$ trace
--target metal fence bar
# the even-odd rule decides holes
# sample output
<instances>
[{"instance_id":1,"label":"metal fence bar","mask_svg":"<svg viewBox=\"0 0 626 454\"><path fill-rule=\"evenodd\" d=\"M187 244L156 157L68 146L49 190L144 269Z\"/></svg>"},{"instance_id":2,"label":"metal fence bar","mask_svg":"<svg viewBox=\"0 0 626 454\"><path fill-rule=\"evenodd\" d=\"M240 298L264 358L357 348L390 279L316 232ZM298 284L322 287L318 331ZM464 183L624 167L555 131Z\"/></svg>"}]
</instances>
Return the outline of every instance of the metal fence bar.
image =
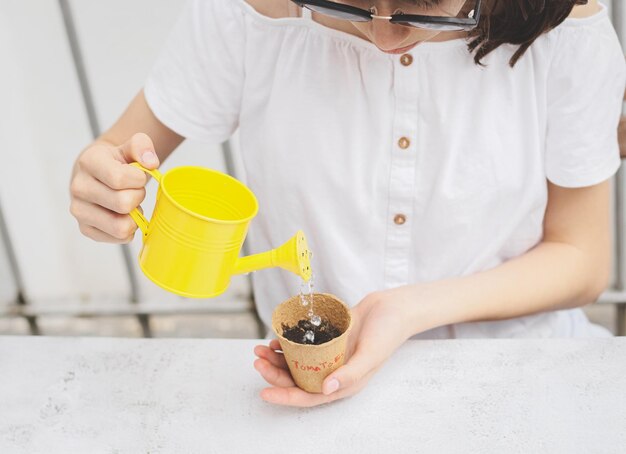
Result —
<instances>
[{"instance_id":1,"label":"metal fence bar","mask_svg":"<svg viewBox=\"0 0 626 454\"><path fill-rule=\"evenodd\" d=\"M224 141L221 146L223 156L227 173L237 179L235 160L233 155L234 151L230 141ZM252 314L254 315L257 325L259 338L264 338L266 335L265 325L259 315L255 301L251 278L248 276L247 278L250 284L252 305ZM248 244L248 241L245 241L242 247L242 251L245 256L250 255Z\"/></svg>"},{"instance_id":2,"label":"metal fence bar","mask_svg":"<svg viewBox=\"0 0 626 454\"><path fill-rule=\"evenodd\" d=\"M23 308L27 303L24 293L24 288L22 276L19 267L16 256L9 238L8 231L4 218L1 203L0 206L0 241L4 244L10 269L17 292L17 298L16 303L18 307ZM36 316L24 314L23 317L27 322L32 335L39 335L40 331Z\"/></svg>"},{"instance_id":3,"label":"metal fence bar","mask_svg":"<svg viewBox=\"0 0 626 454\"><path fill-rule=\"evenodd\" d=\"M624 266L623 262L624 258L624 215L625 211L624 202L624 178L623 167L617 173L615 180L615 230L616 272L615 289L619 292L624 292L625 288L624 275ZM612 18L613 24L622 45L624 45L624 15L625 11L624 0L617 0L612 2ZM622 301L616 305L616 315L617 321L616 325L617 335L626 335L626 301Z\"/></svg>"},{"instance_id":4,"label":"metal fence bar","mask_svg":"<svg viewBox=\"0 0 626 454\"><path fill-rule=\"evenodd\" d=\"M144 315L195 315L216 314L225 315L240 314L250 309L250 302L247 294L240 294L227 299L223 299L219 301L212 301L209 309L206 305L200 305L195 301L183 301L165 302L158 300L138 303L133 305L122 302L105 299L87 304L79 300L65 300L58 304L48 304L44 303L22 306L17 304L0 309L0 316L40 316L48 318L55 317L117 317Z\"/></svg>"},{"instance_id":5,"label":"metal fence bar","mask_svg":"<svg viewBox=\"0 0 626 454\"><path fill-rule=\"evenodd\" d=\"M84 104L88 118L92 136L95 139L100 136L101 131L96 112L92 93L86 72L84 60L80 46L72 13L68 0L58 0L62 14L68 41L70 48L81 91ZM139 286L130 249L127 245L121 245L121 249L130 285L130 303L139 303ZM136 316L141 326L144 337L151 337L151 331L149 321L149 316L144 314Z\"/></svg>"}]
</instances>

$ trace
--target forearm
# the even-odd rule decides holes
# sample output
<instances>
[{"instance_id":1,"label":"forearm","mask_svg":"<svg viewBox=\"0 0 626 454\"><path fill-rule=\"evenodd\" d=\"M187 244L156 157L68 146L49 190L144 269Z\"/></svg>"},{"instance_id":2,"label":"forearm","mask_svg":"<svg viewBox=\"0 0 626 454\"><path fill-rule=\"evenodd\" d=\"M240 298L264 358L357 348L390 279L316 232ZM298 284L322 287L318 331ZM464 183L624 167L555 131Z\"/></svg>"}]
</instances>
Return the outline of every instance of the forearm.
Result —
<instances>
[{"instance_id":1,"label":"forearm","mask_svg":"<svg viewBox=\"0 0 626 454\"><path fill-rule=\"evenodd\" d=\"M410 330L412 334L436 327L456 323L509 319L545 311L577 307L594 301L608 283L608 266L603 255L593 256L567 243L544 242L525 254L490 270L469 276L438 281L424 285L415 286L415 298L411 298Z\"/></svg>"},{"instance_id":2,"label":"forearm","mask_svg":"<svg viewBox=\"0 0 626 454\"><path fill-rule=\"evenodd\" d=\"M108 146L119 146L130 140L133 135L137 133L145 133L151 140L155 151L162 164L177 146L178 147L184 138L168 128L158 120L148 105L142 90L135 97L117 121L96 140L92 146L100 144Z\"/></svg>"}]
</instances>

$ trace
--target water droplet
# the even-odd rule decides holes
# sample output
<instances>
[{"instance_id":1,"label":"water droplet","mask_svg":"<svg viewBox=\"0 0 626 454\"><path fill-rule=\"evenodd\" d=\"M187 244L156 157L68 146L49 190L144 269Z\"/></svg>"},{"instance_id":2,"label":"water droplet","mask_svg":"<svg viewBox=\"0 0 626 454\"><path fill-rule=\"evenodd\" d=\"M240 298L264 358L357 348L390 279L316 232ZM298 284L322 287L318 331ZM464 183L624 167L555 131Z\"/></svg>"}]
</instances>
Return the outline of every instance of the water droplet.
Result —
<instances>
[{"instance_id":1,"label":"water droplet","mask_svg":"<svg viewBox=\"0 0 626 454\"><path fill-rule=\"evenodd\" d=\"M314 340L315 336L313 331L309 330L307 330L304 335L303 343L314 343Z\"/></svg>"},{"instance_id":2,"label":"water droplet","mask_svg":"<svg viewBox=\"0 0 626 454\"><path fill-rule=\"evenodd\" d=\"M312 315L310 319L311 323L312 324L317 327L318 326L320 326L321 322L322 321L320 316L318 315Z\"/></svg>"},{"instance_id":3,"label":"water droplet","mask_svg":"<svg viewBox=\"0 0 626 454\"><path fill-rule=\"evenodd\" d=\"M304 291L304 282L302 282L300 288L299 296L301 303L303 306L307 306L308 304L308 302L305 296Z\"/></svg>"}]
</instances>

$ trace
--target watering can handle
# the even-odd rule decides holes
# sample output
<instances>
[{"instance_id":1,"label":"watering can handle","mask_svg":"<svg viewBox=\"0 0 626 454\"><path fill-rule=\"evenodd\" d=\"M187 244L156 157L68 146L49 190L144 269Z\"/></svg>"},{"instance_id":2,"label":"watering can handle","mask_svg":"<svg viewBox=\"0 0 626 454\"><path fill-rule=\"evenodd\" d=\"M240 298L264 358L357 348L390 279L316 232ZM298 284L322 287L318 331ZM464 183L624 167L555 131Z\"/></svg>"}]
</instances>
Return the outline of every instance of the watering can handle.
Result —
<instances>
[{"instance_id":1,"label":"watering can handle","mask_svg":"<svg viewBox=\"0 0 626 454\"><path fill-rule=\"evenodd\" d=\"M139 210L140 209L136 208L129 213L131 217L135 222L141 230L144 236L147 235L148 230L149 222L145 217ZM160 184L162 178L162 174L156 169L152 170L144 167L140 164L136 162L129 164L149 174Z\"/></svg>"}]
</instances>

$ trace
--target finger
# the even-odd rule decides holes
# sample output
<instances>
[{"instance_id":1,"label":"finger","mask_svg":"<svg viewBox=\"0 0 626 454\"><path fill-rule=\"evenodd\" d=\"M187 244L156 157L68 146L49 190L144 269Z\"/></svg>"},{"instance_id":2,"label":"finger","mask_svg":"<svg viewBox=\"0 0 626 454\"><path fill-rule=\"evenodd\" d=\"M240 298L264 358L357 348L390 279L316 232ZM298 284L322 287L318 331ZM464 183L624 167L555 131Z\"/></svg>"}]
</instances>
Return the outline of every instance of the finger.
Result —
<instances>
[{"instance_id":1,"label":"finger","mask_svg":"<svg viewBox=\"0 0 626 454\"><path fill-rule=\"evenodd\" d=\"M282 351L282 348L278 340L279 339L272 339L269 344L269 346L272 350L277 351Z\"/></svg>"},{"instance_id":2,"label":"finger","mask_svg":"<svg viewBox=\"0 0 626 454\"><path fill-rule=\"evenodd\" d=\"M255 368L270 385L283 388L296 386L288 370L283 369L275 366L265 359L260 358L260 359L255 360L254 365Z\"/></svg>"},{"instance_id":3,"label":"finger","mask_svg":"<svg viewBox=\"0 0 626 454\"><path fill-rule=\"evenodd\" d=\"M125 244L130 242L133 238L132 236L123 240L114 237L92 226L82 224L79 228L82 234L98 242L118 244Z\"/></svg>"},{"instance_id":4,"label":"finger","mask_svg":"<svg viewBox=\"0 0 626 454\"><path fill-rule=\"evenodd\" d=\"M285 358L282 353L278 353L271 349L266 346L259 345L255 347L254 352L258 357L268 360L271 364L277 367L284 369L289 369Z\"/></svg>"},{"instance_id":5,"label":"finger","mask_svg":"<svg viewBox=\"0 0 626 454\"><path fill-rule=\"evenodd\" d=\"M260 396L264 401L279 405L301 407L311 407L326 404L338 400L350 397L354 395L364 388L374 374L378 371L378 367L365 375L361 381L355 386L341 390L329 395L308 393L296 387L290 388L277 387L271 388L266 388L261 391Z\"/></svg>"},{"instance_id":6,"label":"finger","mask_svg":"<svg viewBox=\"0 0 626 454\"><path fill-rule=\"evenodd\" d=\"M113 212L95 204L78 199L73 199L70 210L73 216L77 218L81 224L94 227L119 240L127 240L133 236L137 228L137 226L130 216Z\"/></svg>"},{"instance_id":7,"label":"finger","mask_svg":"<svg viewBox=\"0 0 626 454\"><path fill-rule=\"evenodd\" d=\"M71 190L72 195L77 198L103 207L120 214L128 214L144 200L146 192L144 188L138 189L113 190L95 178L85 173L78 174L72 183Z\"/></svg>"},{"instance_id":8,"label":"finger","mask_svg":"<svg viewBox=\"0 0 626 454\"><path fill-rule=\"evenodd\" d=\"M124 158L127 163L138 162L148 169L156 169L160 164L152 141L148 135L144 133L136 133L129 140L119 147L120 150Z\"/></svg>"},{"instance_id":9,"label":"finger","mask_svg":"<svg viewBox=\"0 0 626 454\"><path fill-rule=\"evenodd\" d=\"M262 399L270 403L286 406L301 407L311 407L321 405L337 399L333 396L328 396L321 394L308 393L296 387L289 387L285 388L281 387L266 388L261 391L260 396Z\"/></svg>"},{"instance_id":10,"label":"finger","mask_svg":"<svg viewBox=\"0 0 626 454\"><path fill-rule=\"evenodd\" d=\"M375 355L371 354L376 350L373 348L368 348L367 344L361 342L354 353L345 364L332 373L324 380L322 388L325 395L330 395L342 389L347 389L356 385L362 380L378 365L382 362L377 359Z\"/></svg>"},{"instance_id":11,"label":"finger","mask_svg":"<svg viewBox=\"0 0 626 454\"><path fill-rule=\"evenodd\" d=\"M110 188L115 190L130 189L139 189L143 188L148 180L148 176L142 171L136 167L125 164L114 158L115 149L102 147L93 149L90 153L79 160L80 168Z\"/></svg>"}]
</instances>

